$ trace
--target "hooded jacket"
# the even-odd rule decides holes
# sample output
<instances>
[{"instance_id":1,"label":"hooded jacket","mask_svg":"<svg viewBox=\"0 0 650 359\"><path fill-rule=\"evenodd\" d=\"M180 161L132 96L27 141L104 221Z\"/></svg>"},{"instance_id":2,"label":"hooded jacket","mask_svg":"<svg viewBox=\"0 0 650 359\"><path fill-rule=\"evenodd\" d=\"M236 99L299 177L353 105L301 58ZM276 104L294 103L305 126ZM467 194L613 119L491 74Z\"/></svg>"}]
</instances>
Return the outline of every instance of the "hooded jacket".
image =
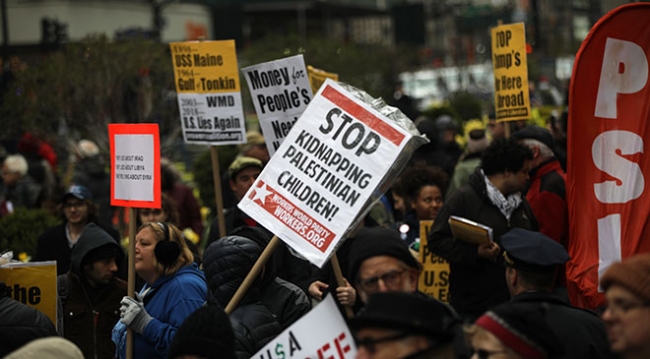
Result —
<instances>
[{"instance_id":1,"label":"hooded jacket","mask_svg":"<svg viewBox=\"0 0 650 359\"><path fill-rule=\"evenodd\" d=\"M470 177L468 184L462 186L449 198L441 209L436 218L428 237L428 246L431 251L447 260L450 265L450 303L459 314L474 319L491 307L498 304L509 301L510 297L505 278L505 269L501 263L478 257L478 245L454 239L448 221L451 215L459 216L488 226L493 229L493 240L501 247L500 236L515 227L538 231L538 226L529 203L524 198L508 220L501 212L489 199L483 176L479 171L475 171Z\"/></svg>"},{"instance_id":2,"label":"hooded jacket","mask_svg":"<svg viewBox=\"0 0 650 359\"><path fill-rule=\"evenodd\" d=\"M225 308L262 252L260 246L252 240L241 236L227 236L210 244L205 250L203 264L209 291L209 304ZM229 315L235 336L235 345L238 358L249 358L282 331L280 325L275 319L272 314L260 301L262 289L259 277L250 287L234 311Z\"/></svg>"},{"instance_id":3,"label":"hooded jacket","mask_svg":"<svg viewBox=\"0 0 650 359\"><path fill-rule=\"evenodd\" d=\"M87 282L84 272L84 264L92 262L97 250L105 250L114 251L116 258L116 263L121 263L124 256L122 249L108 233L94 223L89 223L84 229L72 251L70 273L61 275L58 280L59 306L59 319L62 323L62 334L80 348L86 358L114 358L115 346L111 339L111 330L120 317L119 307L121 298L126 295L126 282L118 278L114 278L112 282L104 286L93 287Z\"/></svg>"}]
</instances>

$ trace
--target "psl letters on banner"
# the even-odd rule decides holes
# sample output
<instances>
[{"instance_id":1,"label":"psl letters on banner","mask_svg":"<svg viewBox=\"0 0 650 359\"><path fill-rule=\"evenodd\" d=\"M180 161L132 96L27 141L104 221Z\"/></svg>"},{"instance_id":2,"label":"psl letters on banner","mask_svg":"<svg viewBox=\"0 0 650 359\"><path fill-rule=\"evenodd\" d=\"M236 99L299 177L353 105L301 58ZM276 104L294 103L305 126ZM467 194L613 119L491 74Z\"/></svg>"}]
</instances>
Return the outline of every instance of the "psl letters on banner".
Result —
<instances>
[{"instance_id":1,"label":"psl letters on banner","mask_svg":"<svg viewBox=\"0 0 650 359\"><path fill-rule=\"evenodd\" d=\"M241 209L292 247L311 262L320 267L328 259L336 245L357 218L379 194L375 192L385 183L386 179L400 172L407 160L397 161L400 156L410 156L414 145L408 143L413 137L424 140L394 123L389 119L333 81L327 80L256 181L238 205Z\"/></svg>"},{"instance_id":2,"label":"psl letters on banner","mask_svg":"<svg viewBox=\"0 0 650 359\"><path fill-rule=\"evenodd\" d=\"M650 137L650 90L649 79L650 37L650 4L638 3L618 7L599 20L582 44L575 61L570 92L568 152L571 159L568 163L568 179L567 192L570 227L569 253L571 258L567 265L567 286L573 303L582 307L595 308L604 304L603 296L598 287L599 279L610 264L637 253L650 251L650 227L647 222L650 217L650 193L645 190L645 173L650 173L650 156L644 152L645 143Z\"/></svg>"},{"instance_id":3,"label":"psl letters on banner","mask_svg":"<svg viewBox=\"0 0 650 359\"><path fill-rule=\"evenodd\" d=\"M253 356L252 359L326 358L337 359L343 359L354 358L356 354L356 348L353 337L339 311L332 296L327 296L323 301L270 342Z\"/></svg>"},{"instance_id":4,"label":"psl letters on banner","mask_svg":"<svg viewBox=\"0 0 650 359\"><path fill-rule=\"evenodd\" d=\"M241 144L246 142L245 135L245 121L240 90L240 83L234 39L222 41L206 41L178 42L170 43L182 130L185 143L216 145Z\"/></svg>"},{"instance_id":5,"label":"psl letters on banner","mask_svg":"<svg viewBox=\"0 0 650 359\"><path fill-rule=\"evenodd\" d=\"M312 98L312 93L304 60L302 55L297 55L288 58L267 62L241 69L247 82L260 124L270 155L273 155L297 120L304 111Z\"/></svg>"}]
</instances>

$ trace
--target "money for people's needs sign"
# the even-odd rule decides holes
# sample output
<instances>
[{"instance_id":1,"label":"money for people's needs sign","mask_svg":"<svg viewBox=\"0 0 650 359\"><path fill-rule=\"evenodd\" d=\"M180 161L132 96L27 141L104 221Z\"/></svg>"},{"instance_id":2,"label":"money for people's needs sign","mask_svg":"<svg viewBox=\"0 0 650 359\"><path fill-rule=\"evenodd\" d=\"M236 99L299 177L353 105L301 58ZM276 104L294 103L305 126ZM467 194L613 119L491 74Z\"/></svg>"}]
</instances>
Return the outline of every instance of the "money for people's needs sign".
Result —
<instances>
[{"instance_id":1,"label":"money for people's needs sign","mask_svg":"<svg viewBox=\"0 0 650 359\"><path fill-rule=\"evenodd\" d=\"M531 118L531 113L528 83L527 63L525 33L524 23L501 25L491 29L492 45L492 56L495 90L495 96L494 100L496 119L504 121L525 120Z\"/></svg>"},{"instance_id":2,"label":"money for people's needs sign","mask_svg":"<svg viewBox=\"0 0 650 359\"><path fill-rule=\"evenodd\" d=\"M591 30L576 56L570 90L568 153L571 159L568 163L567 180L567 197L570 227L570 239L568 247L570 259L566 265L568 290L573 304L589 308L595 308L604 304L603 294L599 290L599 279L611 264L638 253L650 252L650 191L645 190L645 174L650 173L650 162L645 143L650 137L650 69L650 3L634 3L616 8L600 19Z\"/></svg>"},{"instance_id":3,"label":"money for people's needs sign","mask_svg":"<svg viewBox=\"0 0 650 359\"><path fill-rule=\"evenodd\" d=\"M264 134L269 154L273 155L297 120L306 108L313 96L302 54L291 57L259 64L241 69L247 82L259 121L261 129Z\"/></svg>"},{"instance_id":4,"label":"money for people's needs sign","mask_svg":"<svg viewBox=\"0 0 650 359\"><path fill-rule=\"evenodd\" d=\"M310 83L313 93L319 92L318 91L327 78L331 79L335 81L339 80L338 74L334 73L330 73L320 69L315 68L310 65L307 67L308 71Z\"/></svg>"},{"instance_id":5,"label":"money for people's needs sign","mask_svg":"<svg viewBox=\"0 0 650 359\"><path fill-rule=\"evenodd\" d=\"M183 136L186 143L214 145L224 145L245 143L245 121L240 90L240 81L234 40L224 40L222 41L206 41L176 42L170 43Z\"/></svg>"},{"instance_id":6,"label":"money for people's needs sign","mask_svg":"<svg viewBox=\"0 0 650 359\"><path fill-rule=\"evenodd\" d=\"M108 124L111 164L111 205L116 206L147 208L161 208L160 159L160 151L159 128L157 124Z\"/></svg>"},{"instance_id":7,"label":"money for people's needs sign","mask_svg":"<svg viewBox=\"0 0 650 359\"><path fill-rule=\"evenodd\" d=\"M450 272L449 263L439 256L430 251L428 247L428 242L427 238L433 224L433 220L420 220L420 236L419 259L423 266L422 272L420 274L418 285L418 290L432 297L447 303L449 302L449 274Z\"/></svg>"},{"instance_id":8,"label":"money for people's needs sign","mask_svg":"<svg viewBox=\"0 0 650 359\"><path fill-rule=\"evenodd\" d=\"M55 326L57 322L57 287L56 289L57 278L56 261L46 261L44 262L16 263L6 264L0 267L0 281L5 283L8 291L7 295L12 298L40 311L49 317Z\"/></svg>"},{"instance_id":9,"label":"money for people's needs sign","mask_svg":"<svg viewBox=\"0 0 650 359\"><path fill-rule=\"evenodd\" d=\"M397 161L400 155L405 155L407 148L413 149L412 144L406 147L414 135L400 126L329 78L317 94L271 160L238 205L246 213L285 242L311 262L320 267L328 259L337 243L344 235L350 226L386 188L381 188L387 178L398 173L407 161Z\"/></svg>"},{"instance_id":10,"label":"money for people's needs sign","mask_svg":"<svg viewBox=\"0 0 650 359\"><path fill-rule=\"evenodd\" d=\"M258 359L312 358L322 358L343 359L354 358L357 352L353 337L346 324L331 295L330 295L309 312L280 334L255 354L251 358Z\"/></svg>"}]
</instances>

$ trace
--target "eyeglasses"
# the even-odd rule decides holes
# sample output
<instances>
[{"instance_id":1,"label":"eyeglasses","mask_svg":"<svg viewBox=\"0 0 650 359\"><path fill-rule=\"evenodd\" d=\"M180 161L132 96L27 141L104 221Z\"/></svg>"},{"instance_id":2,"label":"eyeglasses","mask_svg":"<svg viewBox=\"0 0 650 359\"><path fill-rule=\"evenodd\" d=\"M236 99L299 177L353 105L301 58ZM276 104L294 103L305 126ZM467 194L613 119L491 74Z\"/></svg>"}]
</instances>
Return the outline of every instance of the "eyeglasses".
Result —
<instances>
[{"instance_id":1,"label":"eyeglasses","mask_svg":"<svg viewBox=\"0 0 650 359\"><path fill-rule=\"evenodd\" d=\"M482 349L480 349L474 351L474 355L471 357L475 357L479 359L489 359L491 356L506 353L506 351L490 351Z\"/></svg>"},{"instance_id":2,"label":"eyeglasses","mask_svg":"<svg viewBox=\"0 0 650 359\"><path fill-rule=\"evenodd\" d=\"M154 210L146 209L141 209L140 212L140 214L144 216L148 216L151 214L155 215L153 216L158 216L162 214L162 209L152 209Z\"/></svg>"},{"instance_id":3,"label":"eyeglasses","mask_svg":"<svg viewBox=\"0 0 650 359\"><path fill-rule=\"evenodd\" d=\"M603 313L609 311L610 315L622 315L634 309L641 308L645 308L650 307L650 302L641 303L637 303L622 301L613 301L615 302L608 303L604 309Z\"/></svg>"},{"instance_id":4,"label":"eyeglasses","mask_svg":"<svg viewBox=\"0 0 650 359\"><path fill-rule=\"evenodd\" d=\"M388 287L392 287L397 285L401 280L401 275L407 270L403 269L401 270L392 270L380 276L372 277L367 279L359 280L359 284L364 290L369 291L377 290L379 279Z\"/></svg>"},{"instance_id":5,"label":"eyeglasses","mask_svg":"<svg viewBox=\"0 0 650 359\"><path fill-rule=\"evenodd\" d=\"M377 344L386 342L399 340L407 337L411 334L405 333L400 333L395 335L377 339L369 338L365 338L356 340L356 344L358 348L365 347L368 352L372 354L376 353L377 349Z\"/></svg>"},{"instance_id":6,"label":"eyeglasses","mask_svg":"<svg viewBox=\"0 0 650 359\"><path fill-rule=\"evenodd\" d=\"M73 208L78 209L83 208L84 205L85 207L85 203L83 202L67 202L63 204L63 207L66 209L71 209Z\"/></svg>"}]
</instances>

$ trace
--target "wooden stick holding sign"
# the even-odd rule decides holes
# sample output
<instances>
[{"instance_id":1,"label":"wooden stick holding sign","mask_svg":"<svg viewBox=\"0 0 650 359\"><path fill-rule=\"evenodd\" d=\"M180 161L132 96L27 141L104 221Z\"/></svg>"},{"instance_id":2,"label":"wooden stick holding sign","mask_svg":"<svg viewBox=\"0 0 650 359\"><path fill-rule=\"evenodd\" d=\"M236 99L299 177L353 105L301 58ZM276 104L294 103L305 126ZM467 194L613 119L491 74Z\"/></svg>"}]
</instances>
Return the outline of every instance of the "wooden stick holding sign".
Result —
<instances>
[{"instance_id":1,"label":"wooden stick holding sign","mask_svg":"<svg viewBox=\"0 0 650 359\"><path fill-rule=\"evenodd\" d=\"M332 266L338 286L341 287L345 287L345 279L344 279L336 253L330 258L330 262ZM344 305L346 312L346 314L348 318L353 318L354 314L351 307Z\"/></svg>"},{"instance_id":2,"label":"wooden stick holding sign","mask_svg":"<svg viewBox=\"0 0 650 359\"><path fill-rule=\"evenodd\" d=\"M136 234L137 208L129 208L129 234L128 257L128 269L127 296L134 298L135 296L135 245L136 242L135 238ZM126 354L129 359L133 357L133 330L129 327L127 327L126 350Z\"/></svg>"},{"instance_id":3,"label":"wooden stick holding sign","mask_svg":"<svg viewBox=\"0 0 650 359\"><path fill-rule=\"evenodd\" d=\"M215 193L215 197L217 212L217 218L219 225L219 237L221 238L225 237L226 233L226 226L224 212L223 208L222 187L218 154L217 146L211 146L211 158L213 174L214 187Z\"/></svg>"},{"instance_id":4,"label":"wooden stick holding sign","mask_svg":"<svg viewBox=\"0 0 650 359\"><path fill-rule=\"evenodd\" d=\"M239 287L227 305L224 311L228 315L232 313L248 290L252 284L258 277L262 269L280 243L280 239L275 235L268 244Z\"/></svg>"}]
</instances>

